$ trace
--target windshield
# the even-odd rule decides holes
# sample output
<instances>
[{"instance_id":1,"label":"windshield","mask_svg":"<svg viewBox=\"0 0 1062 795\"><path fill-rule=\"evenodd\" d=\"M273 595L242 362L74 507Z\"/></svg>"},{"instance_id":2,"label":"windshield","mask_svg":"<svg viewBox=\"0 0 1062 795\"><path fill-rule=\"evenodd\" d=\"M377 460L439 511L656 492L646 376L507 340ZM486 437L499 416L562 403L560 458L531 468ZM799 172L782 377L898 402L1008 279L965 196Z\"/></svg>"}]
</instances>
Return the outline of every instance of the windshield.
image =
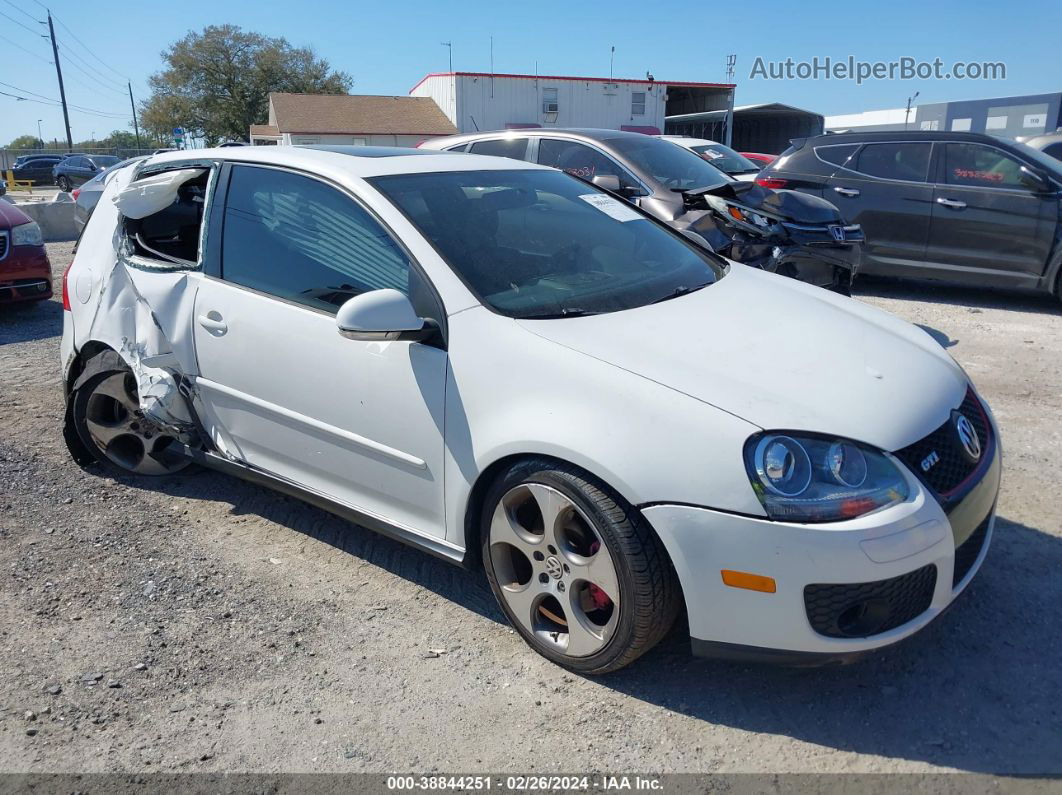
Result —
<instances>
[{"instance_id":1,"label":"windshield","mask_svg":"<svg viewBox=\"0 0 1062 795\"><path fill-rule=\"evenodd\" d=\"M691 149L717 168L729 174L741 174L754 173L760 171L760 166L737 152L721 144L692 145Z\"/></svg>"},{"instance_id":2,"label":"windshield","mask_svg":"<svg viewBox=\"0 0 1062 795\"><path fill-rule=\"evenodd\" d=\"M531 170L491 171L385 175L369 180L415 224L483 303L507 316L518 318L548 318L621 311L682 294L715 282L724 273L721 264L709 253L645 217L636 209L563 172Z\"/></svg>"},{"instance_id":3,"label":"windshield","mask_svg":"<svg viewBox=\"0 0 1062 795\"><path fill-rule=\"evenodd\" d=\"M693 152L664 140L647 136L633 135L608 139L603 142L627 159L646 175L673 190L685 190L720 186L730 181L726 175Z\"/></svg>"},{"instance_id":4,"label":"windshield","mask_svg":"<svg viewBox=\"0 0 1062 795\"><path fill-rule=\"evenodd\" d=\"M114 165L120 162L119 158L115 156L101 156L97 155L90 158L95 165L99 168L106 168Z\"/></svg>"}]
</instances>

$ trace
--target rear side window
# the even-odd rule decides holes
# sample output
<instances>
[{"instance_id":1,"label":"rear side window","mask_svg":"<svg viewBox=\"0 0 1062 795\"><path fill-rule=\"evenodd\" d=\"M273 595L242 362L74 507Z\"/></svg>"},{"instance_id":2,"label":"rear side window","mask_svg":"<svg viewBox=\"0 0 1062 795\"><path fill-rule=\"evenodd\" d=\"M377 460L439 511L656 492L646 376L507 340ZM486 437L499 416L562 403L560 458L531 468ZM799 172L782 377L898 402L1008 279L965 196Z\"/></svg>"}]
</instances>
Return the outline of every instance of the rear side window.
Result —
<instances>
[{"instance_id":1,"label":"rear side window","mask_svg":"<svg viewBox=\"0 0 1062 795\"><path fill-rule=\"evenodd\" d=\"M348 196L318 180L278 169L238 166L233 169L227 195L222 244L222 279L281 298L333 313L348 299L363 292L391 287L409 295L411 265L404 252L377 221Z\"/></svg>"},{"instance_id":2,"label":"rear side window","mask_svg":"<svg viewBox=\"0 0 1062 795\"><path fill-rule=\"evenodd\" d=\"M832 145L815 147L814 151L817 157L827 163L839 166L848 166L850 158L854 155L860 144L847 144L845 145Z\"/></svg>"},{"instance_id":3,"label":"rear side window","mask_svg":"<svg viewBox=\"0 0 1062 795\"><path fill-rule=\"evenodd\" d=\"M505 157L518 160L525 160L528 144L528 138L503 138L476 142L471 145L468 151L474 154Z\"/></svg>"},{"instance_id":4,"label":"rear side window","mask_svg":"<svg viewBox=\"0 0 1062 795\"><path fill-rule=\"evenodd\" d=\"M946 147L945 183L952 185L982 187L1024 188L1021 179L1021 163L998 149L977 144L961 144L949 143Z\"/></svg>"},{"instance_id":5,"label":"rear side window","mask_svg":"<svg viewBox=\"0 0 1062 795\"><path fill-rule=\"evenodd\" d=\"M874 143L865 145L858 155L855 170L868 175L887 179L920 182L926 182L932 143L911 143Z\"/></svg>"}]
</instances>

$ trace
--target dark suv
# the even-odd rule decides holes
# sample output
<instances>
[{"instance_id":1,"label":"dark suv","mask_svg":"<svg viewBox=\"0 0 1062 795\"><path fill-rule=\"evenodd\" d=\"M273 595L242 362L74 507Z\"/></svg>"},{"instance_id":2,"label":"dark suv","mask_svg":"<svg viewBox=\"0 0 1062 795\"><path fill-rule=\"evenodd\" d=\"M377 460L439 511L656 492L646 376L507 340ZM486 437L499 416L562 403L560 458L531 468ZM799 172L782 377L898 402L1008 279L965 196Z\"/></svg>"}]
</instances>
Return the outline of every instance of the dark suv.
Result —
<instances>
[{"instance_id":1,"label":"dark suv","mask_svg":"<svg viewBox=\"0 0 1062 795\"><path fill-rule=\"evenodd\" d=\"M861 225L867 238L862 273L946 280L974 285L1020 287L1060 293L1059 272L1062 261L1062 231L1060 201L1062 194L1062 163L1022 143L981 134L920 131L834 134L794 140L791 147L762 171L756 182L766 187L794 189L834 201L848 220Z\"/></svg>"}]
</instances>

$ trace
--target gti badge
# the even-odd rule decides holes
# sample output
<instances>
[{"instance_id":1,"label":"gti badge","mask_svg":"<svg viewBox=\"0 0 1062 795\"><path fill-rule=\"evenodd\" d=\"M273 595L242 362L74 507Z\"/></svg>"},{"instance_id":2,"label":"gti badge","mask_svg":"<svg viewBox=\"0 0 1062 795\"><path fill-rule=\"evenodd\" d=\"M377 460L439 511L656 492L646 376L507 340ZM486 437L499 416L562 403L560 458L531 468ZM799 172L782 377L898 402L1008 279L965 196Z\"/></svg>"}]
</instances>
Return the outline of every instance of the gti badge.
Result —
<instances>
[{"instance_id":1,"label":"gti badge","mask_svg":"<svg viewBox=\"0 0 1062 795\"><path fill-rule=\"evenodd\" d=\"M828 230L836 242L843 242L846 236L845 227L838 225L829 225Z\"/></svg>"},{"instance_id":2,"label":"gti badge","mask_svg":"<svg viewBox=\"0 0 1062 795\"><path fill-rule=\"evenodd\" d=\"M920 465L923 472L927 472L939 462L940 458L938 453L934 450L922 460Z\"/></svg>"},{"instance_id":3,"label":"gti badge","mask_svg":"<svg viewBox=\"0 0 1062 795\"><path fill-rule=\"evenodd\" d=\"M981 443L976 430L970 421L961 413L955 412L953 416L953 420L959 440L965 452L971 461L975 462L980 459L982 452Z\"/></svg>"}]
</instances>

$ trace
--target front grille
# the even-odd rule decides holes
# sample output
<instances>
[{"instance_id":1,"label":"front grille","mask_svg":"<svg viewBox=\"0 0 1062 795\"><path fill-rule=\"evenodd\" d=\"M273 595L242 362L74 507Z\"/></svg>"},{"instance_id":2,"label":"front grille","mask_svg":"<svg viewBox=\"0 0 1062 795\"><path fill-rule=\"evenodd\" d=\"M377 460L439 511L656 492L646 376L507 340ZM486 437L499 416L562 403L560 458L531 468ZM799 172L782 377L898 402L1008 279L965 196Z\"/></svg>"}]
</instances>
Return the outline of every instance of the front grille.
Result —
<instances>
[{"instance_id":1,"label":"front grille","mask_svg":"<svg viewBox=\"0 0 1062 795\"><path fill-rule=\"evenodd\" d=\"M937 576L936 565L930 564L904 575L874 582L851 584L811 584L804 588L805 606L809 621L816 632L824 636L841 638L866 637L889 631L912 620L927 610L931 604Z\"/></svg>"},{"instance_id":2,"label":"front grille","mask_svg":"<svg viewBox=\"0 0 1062 795\"><path fill-rule=\"evenodd\" d=\"M975 471L982 462L989 460L991 448L991 427L977 397L971 389L957 410L971 422L977 433L981 444L982 455L979 461L971 462L963 450L951 417L926 437L895 453L909 468L941 497L948 497L961 486ZM930 460L934 455L938 459L926 471L922 465Z\"/></svg>"},{"instance_id":3,"label":"front grille","mask_svg":"<svg viewBox=\"0 0 1062 795\"><path fill-rule=\"evenodd\" d=\"M7 231L0 231L0 260L4 259L9 252L9 239Z\"/></svg>"},{"instance_id":4,"label":"front grille","mask_svg":"<svg viewBox=\"0 0 1062 795\"><path fill-rule=\"evenodd\" d=\"M957 587L970 570L976 561L984 545L987 536L992 514L989 514L967 539L955 549L955 554L953 580L953 588Z\"/></svg>"}]
</instances>

